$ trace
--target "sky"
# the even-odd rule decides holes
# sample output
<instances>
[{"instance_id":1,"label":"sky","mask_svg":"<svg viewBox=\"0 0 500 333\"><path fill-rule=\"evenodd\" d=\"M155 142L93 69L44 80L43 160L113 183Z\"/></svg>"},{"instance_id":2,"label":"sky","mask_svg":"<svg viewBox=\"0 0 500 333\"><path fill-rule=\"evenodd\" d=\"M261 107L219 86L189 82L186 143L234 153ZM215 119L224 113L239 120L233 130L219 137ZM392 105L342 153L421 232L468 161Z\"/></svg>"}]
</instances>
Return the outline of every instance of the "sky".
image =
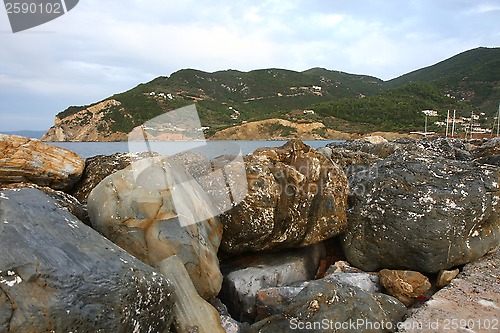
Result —
<instances>
[{"instance_id":1,"label":"sky","mask_svg":"<svg viewBox=\"0 0 500 333\"><path fill-rule=\"evenodd\" d=\"M53 125L55 115L72 105L84 105L96 102L160 76L168 76L179 69L192 68L211 72L216 70L235 69L245 71L266 68L282 68L299 71L319 67L351 73L369 75L388 80L420 68L429 66L464 51L478 47L498 47L500 43L500 0L322 0L212 1L172 0L82 0L75 8L59 18L37 27L18 33L12 33L6 11L0 7L0 131L27 130L46 130Z\"/></svg>"}]
</instances>

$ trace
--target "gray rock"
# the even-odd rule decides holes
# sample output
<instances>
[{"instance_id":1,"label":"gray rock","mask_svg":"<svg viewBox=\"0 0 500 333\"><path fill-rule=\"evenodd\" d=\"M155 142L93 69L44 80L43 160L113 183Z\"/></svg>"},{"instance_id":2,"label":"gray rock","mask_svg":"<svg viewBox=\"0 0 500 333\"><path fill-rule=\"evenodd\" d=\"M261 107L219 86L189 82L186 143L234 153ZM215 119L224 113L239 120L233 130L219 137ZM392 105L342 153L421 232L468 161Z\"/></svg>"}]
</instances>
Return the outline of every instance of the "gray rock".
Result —
<instances>
[{"instance_id":1,"label":"gray rock","mask_svg":"<svg viewBox=\"0 0 500 333\"><path fill-rule=\"evenodd\" d=\"M334 332L338 331L355 332L380 332L395 331L396 326L406 312L406 307L394 298L380 293L372 294L351 286L335 281L316 280L310 282L291 302L281 315L275 315L255 323L250 327L256 332L286 332L290 331L307 332Z\"/></svg>"},{"instance_id":2,"label":"gray rock","mask_svg":"<svg viewBox=\"0 0 500 333\"><path fill-rule=\"evenodd\" d=\"M350 191L348 215L349 226L342 239L342 245L348 261L355 266L367 271L376 271L383 268L415 270L421 272L436 273L443 269L467 263L480 257L498 245L500 240L500 224L498 213L500 199L498 195L498 170L494 167L447 159L410 151L401 151L377 164L360 177L356 174L350 177Z\"/></svg>"},{"instance_id":3,"label":"gray rock","mask_svg":"<svg viewBox=\"0 0 500 333\"><path fill-rule=\"evenodd\" d=\"M434 138L410 141L406 144L399 145L401 148L408 151L422 152L428 154L438 157L442 157L447 159L467 161L472 160L472 155L469 151L467 146L464 141L455 138L433 137Z\"/></svg>"},{"instance_id":4,"label":"gray rock","mask_svg":"<svg viewBox=\"0 0 500 333\"><path fill-rule=\"evenodd\" d=\"M257 314L256 321L259 321L270 316L275 315L282 314L283 312L290 303L309 283L309 281L299 282L290 286L272 287L263 289L259 291L256 297L256 310Z\"/></svg>"},{"instance_id":5,"label":"gray rock","mask_svg":"<svg viewBox=\"0 0 500 333\"><path fill-rule=\"evenodd\" d=\"M348 273L336 272L338 273L327 274L322 280L329 281L336 281L343 284L356 287L367 292L372 293L381 292L382 288L379 277L375 274L363 273Z\"/></svg>"},{"instance_id":6,"label":"gray rock","mask_svg":"<svg viewBox=\"0 0 500 333\"><path fill-rule=\"evenodd\" d=\"M341 148L346 149L353 152L363 152L383 159L389 156L399 149L400 145L394 142L380 141L376 140L372 142L370 140L361 139L349 140L341 144L332 144L326 145L334 150L337 148Z\"/></svg>"},{"instance_id":7,"label":"gray rock","mask_svg":"<svg viewBox=\"0 0 500 333\"><path fill-rule=\"evenodd\" d=\"M173 304L171 284L164 277L152 268L133 257L78 220L49 197L36 189L26 189L0 191L0 310L0 332L125 332L168 331L173 318L172 309Z\"/></svg>"},{"instance_id":8,"label":"gray rock","mask_svg":"<svg viewBox=\"0 0 500 333\"><path fill-rule=\"evenodd\" d=\"M255 305L257 293L264 288L288 285L296 282L308 280L314 278L320 259L325 255L323 243L319 243L305 248L284 251L276 253L263 254L253 258L245 257L234 259L224 263L221 267L224 277L222 289L219 296L223 303L228 307L229 311L234 318L240 321L253 322L257 314Z\"/></svg>"},{"instance_id":9,"label":"gray rock","mask_svg":"<svg viewBox=\"0 0 500 333\"><path fill-rule=\"evenodd\" d=\"M476 162L480 163L500 166L500 138L494 138L471 150Z\"/></svg>"}]
</instances>

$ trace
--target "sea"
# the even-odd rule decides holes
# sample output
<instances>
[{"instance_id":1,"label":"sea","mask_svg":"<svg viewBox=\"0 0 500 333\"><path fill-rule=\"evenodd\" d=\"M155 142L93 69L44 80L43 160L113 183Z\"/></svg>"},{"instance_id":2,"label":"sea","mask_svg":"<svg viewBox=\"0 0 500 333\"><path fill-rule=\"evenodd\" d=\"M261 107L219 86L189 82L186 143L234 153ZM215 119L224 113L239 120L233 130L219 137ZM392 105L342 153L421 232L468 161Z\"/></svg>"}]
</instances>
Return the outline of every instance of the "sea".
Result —
<instances>
[{"instance_id":1,"label":"sea","mask_svg":"<svg viewBox=\"0 0 500 333\"><path fill-rule=\"evenodd\" d=\"M158 142L57 142L47 142L50 144L70 150L78 154L84 159L100 155L111 155L115 153L154 151L164 155L172 155L186 151L195 151L207 157L212 158L222 155L246 155L262 147L279 147L288 141L274 140L222 140L220 141L180 141ZM305 140L304 143L314 148L324 147L326 145L333 142L342 142L338 140Z\"/></svg>"}]
</instances>

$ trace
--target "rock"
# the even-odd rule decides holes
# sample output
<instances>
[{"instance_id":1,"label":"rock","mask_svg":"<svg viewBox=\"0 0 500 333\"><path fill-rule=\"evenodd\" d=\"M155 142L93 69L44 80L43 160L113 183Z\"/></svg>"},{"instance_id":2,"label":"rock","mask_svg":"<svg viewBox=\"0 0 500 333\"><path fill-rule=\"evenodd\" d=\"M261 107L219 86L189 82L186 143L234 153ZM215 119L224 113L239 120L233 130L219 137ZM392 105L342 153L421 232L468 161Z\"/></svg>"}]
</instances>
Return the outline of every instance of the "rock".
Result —
<instances>
[{"instance_id":1,"label":"rock","mask_svg":"<svg viewBox=\"0 0 500 333\"><path fill-rule=\"evenodd\" d=\"M500 224L498 213L500 199L498 195L498 170L494 167L447 159L410 151L401 151L378 163L361 176L355 174L350 177L350 191L348 215L349 227L342 237L342 246L348 261L353 265L366 271L376 271L383 268L412 270L429 273L434 273L475 260L499 245L500 237Z\"/></svg>"},{"instance_id":2,"label":"rock","mask_svg":"<svg viewBox=\"0 0 500 333\"><path fill-rule=\"evenodd\" d=\"M90 223L86 206L81 204L78 199L64 192L52 189L53 188L39 186L35 184L29 183L14 183L11 184L0 186L0 190L6 190L10 189L14 190L24 188L32 188L37 189L43 192L53 199L61 206L68 211L85 224L90 225Z\"/></svg>"},{"instance_id":3,"label":"rock","mask_svg":"<svg viewBox=\"0 0 500 333\"><path fill-rule=\"evenodd\" d=\"M436 285L438 288L442 288L448 285L459 273L459 268L452 270L441 270L438 274L436 281Z\"/></svg>"},{"instance_id":4,"label":"rock","mask_svg":"<svg viewBox=\"0 0 500 333\"><path fill-rule=\"evenodd\" d=\"M248 194L242 202L229 211L221 215L224 228L223 240L221 246L225 252L234 255L249 251L259 251L307 246L335 236L344 231L347 225L345 213L347 194L347 181L344 172L327 158L310 147L297 140L293 140L278 148L262 148L245 157L245 161L248 183Z\"/></svg>"},{"instance_id":5,"label":"rock","mask_svg":"<svg viewBox=\"0 0 500 333\"><path fill-rule=\"evenodd\" d=\"M498 250L493 253L465 266L462 272L447 286L437 292L422 306L415 309L404 322L400 323L400 332L442 332L446 331L467 332L493 332L499 330L500 288L500 251Z\"/></svg>"},{"instance_id":6,"label":"rock","mask_svg":"<svg viewBox=\"0 0 500 333\"><path fill-rule=\"evenodd\" d=\"M383 269L379 273L381 283L390 295L395 297L400 301L407 306L409 306L414 303L415 299L428 291L431 287L431 285L428 278L420 273L412 271L392 270Z\"/></svg>"},{"instance_id":7,"label":"rock","mask_svg":"<svg viewBox=\"0 0 500 333\"><path fill-rule=\"evenodd\" d=\"M0 184L18 183L22 182L33 183L42 186L47 186L57 190L66 190L71 188L80 178L84 167L84 160L78 155L68 150L41 142L41 141L18 136L11 136L0 134Z\"/></svg>"},{"instance_id":8,"label":"rock","mask_svg":"<svg viewBox=\"0 0 500 333\"><path fill-rule=\"evenodd\" d=\"M203 298L208 299L215 297L219 293L222 282L222 274L220 273L217 252L221 240L222 226L213 213L209 200L205 197L202 189L191 182L185 172L170 165L167 157L140 160L126 168L107 177L93 189L88 198L88 206L89 216L93 227L109 239L141 260L153 266L175 254L182 260L197 290Z\"/></svg>"},{"instance_id":9,"label":"rock","mask_svg":"<svg viewBox=\"0 0 500 333\"><path fill-rule=\"evenodd\" d=\"M324 256L324 245L321 243L304 248L284 251L277 253L262 254L257 257L244 257L227 261L221 266L224 276L224 280L221 292L219 297L228 308L233 318L240 321L251 322L255 320L257 314L255 305L257 293L264 288L282 286L297 282L308 280L313 278L319 265L320 258Z\"/></svg>"},{"instance_id":10,"label":"rock","mask_svg":"<svg viewBox=\"0 0 500 333\"><path fill-rule=\"evenodd\" d=\"M260 290L257 294L255 302L257 315L255 320L258 321L271 316L281 314L295 297L309 284L309 281L299 282L291 285L292 286L271 287Z\"/></svg>"},{"instance_id":11,"label":"rock","mask_svg":"<svg viewBox=\"0 0 500 333\"><path fill-rule=\"evenodd\" d=\"M461 139L438 137L434 137L429 139L423 139L407 142L401 146L403 149L411 151L412 150L424 153L429 153L437 157L442 157L447 159L467 161L471 160L472 156L468 149L467 145Z\"/></svg>"},{"instance_id":12,"label":"rock","mask_svg":"<svg viewBox=\"0 0 500 333\"><path fill-rule=\"evenodd\" d=\"M297 330L301 332L311 331L316 332L352 331L357 332L380 332L395 331L396 325L406 312L405 306L394 298L380 293L374 294L368 293L358 288L350 286L334 281L315 280L310 282L291 302L281 315L273 315L250 326L256 332L287 332Z\"/></svg>"},{"instance_id":13,"label":"rock","mask_svg":"<svg viewBox=\"0 0 500 333\"><path fill-rule=\"evenodd\" d=\"M160 332L168 331L173 318L172 288L168 280L150 266L144 264L79 221L49 197L37 189L26 188L17 190L0 191L0 310L0 332L145 332L149 331Z\"/></svg>"},{"instance_id":14,"label":"rock","mask_svg":"<svg viewBox=\"0 0 500 333\"><path fill-rule=\"evenodd\" d=\"M347 262L342 260L338 260L340 261L337 261L328 268L325 275L328 275L334 273L364 273L363 271L355 267L353 267Z\"/></svg>"},{"instance_id":15,"label":"rock","mask_svg":"<svg viewBox=\"0 0 500 333\"><path fill-rule=\"evenodd\" d=\"M338 273L327 274L322 280L329 281L336 281L343 284L356 287L367 292L372 293L381 292L381 286L379 278L376 274L362 273L350 273L336 272Z\"/></svg>"},{"instance_id":16,"label":"rock","mask_svg":"<svg viewBox=\"0 0 500 333\"><path fill-rule=\"evenodd\" d=\"M108 156L100 155L85 159L85 167L81 178L69 192L81 202L86 204L88 196L92 190L94 188L105 178L115 172L121 170L130 165L131 161L130 155L125 153L118 153Z\"/></svg>"},{"instance_id":17,"label":"rock","mask_svg":"<svg viewBox=\"0 0 500 333\"><path fill-rule=\"evenodd\" d=\"M370 136L364 137L358 140L363 141L373 144L377 144L386 143L389 141L387 140L381 136L376 136L376 135L374 136Z\"/></svg>"},{"instance_id":18,"label":"rock","mask_svg":"<svg viewBox=\"0 0 500 333\"><path fill-rule=\"evenodd\" d=\"M500 166L500 138L497 137L487 141L478 147L474 148L472 151L473 156L476 162L480 163Z\"/></svg>"},{"instance_id":19,"label":"rock","mask_svg":"<svg viewBox=\"0 0 500 333\"><path fill-rule=\"evenodd\" d=\"M248 323L242 323L237 321L231 317L226 306L217 298L216 298L211 301L212 306L214 306L219 314L221 319L221 325L226 333L241 333L245 332L248 327Z\"/></svg>"},{"instance_id":20,"label":"rock","mask_svg":"<svg viewBox=\"0 0 500 333\"><path fill-rule=\"evenodd\" d=\"M389 142L384 139L382 140L374 139L365 140L365 138L361 138L363 139L350 140L340 144L335 143L327 145L327 147L335 148L339 148L348 150L352 152L363 152L383 159L388 157L400 148L400 145L394 142Z\"/></svg>"},{"instance_id":21,"label":"rock","mask_svg":"<svg viewBox=\"0 0 500 333\"><path fill-rule=\"evenodd\" d=\"M216 309L203 299L199 295L191 280L183 263L176 255L163 260L158 264L158 268L163 275L170 280L174 288L174 292L173 297L175 301L173 307L174 317L174 321L176 332L183 332L187 333L191 332L206 333L225 332L221 325L221 319Z\"/></svg>"}]
</instances>

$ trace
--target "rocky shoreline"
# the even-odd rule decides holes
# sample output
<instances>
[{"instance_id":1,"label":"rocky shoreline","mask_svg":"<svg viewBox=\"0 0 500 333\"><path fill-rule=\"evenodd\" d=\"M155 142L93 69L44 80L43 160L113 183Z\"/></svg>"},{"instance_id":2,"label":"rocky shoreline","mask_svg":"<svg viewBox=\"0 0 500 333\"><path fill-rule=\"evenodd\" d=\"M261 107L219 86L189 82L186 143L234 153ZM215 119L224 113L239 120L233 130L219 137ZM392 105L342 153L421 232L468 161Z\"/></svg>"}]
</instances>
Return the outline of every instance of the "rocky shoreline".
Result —
<instances>
[{"instance_id":1,"label":"rocky shoreline","mask_svg":"<svg viewBox=\"0 0 500 333\"><path fill-rule=\"evenodd\" d=\"M211 175L231 157L222 157L212 161L191 152L172 157L119 154L93 157L85 161L72 152L22 137L0 135L0 296L0 333L7 332L288 332L341 332L433 332L442 330L488 332L500 328L500 256L499 185L500 139L471 144L457 139L436 138L419 140L404 138L388 141L379 135L333 144L316 150L295 139L278 148L262 148L244 157L243 164L247 191L242 200L234 200L232 209L214 214L217 204L206 198L220 198L216 183L233 184L237 168L225 169L221 180ZM194 223L182 226L180 204L184 205ZM161 182L167 176L183 180L170 187ZM185 186L186 180L201 180L194 186ZM135 163L144 163L139 174Z\"/></svg>"}]
</instances>

